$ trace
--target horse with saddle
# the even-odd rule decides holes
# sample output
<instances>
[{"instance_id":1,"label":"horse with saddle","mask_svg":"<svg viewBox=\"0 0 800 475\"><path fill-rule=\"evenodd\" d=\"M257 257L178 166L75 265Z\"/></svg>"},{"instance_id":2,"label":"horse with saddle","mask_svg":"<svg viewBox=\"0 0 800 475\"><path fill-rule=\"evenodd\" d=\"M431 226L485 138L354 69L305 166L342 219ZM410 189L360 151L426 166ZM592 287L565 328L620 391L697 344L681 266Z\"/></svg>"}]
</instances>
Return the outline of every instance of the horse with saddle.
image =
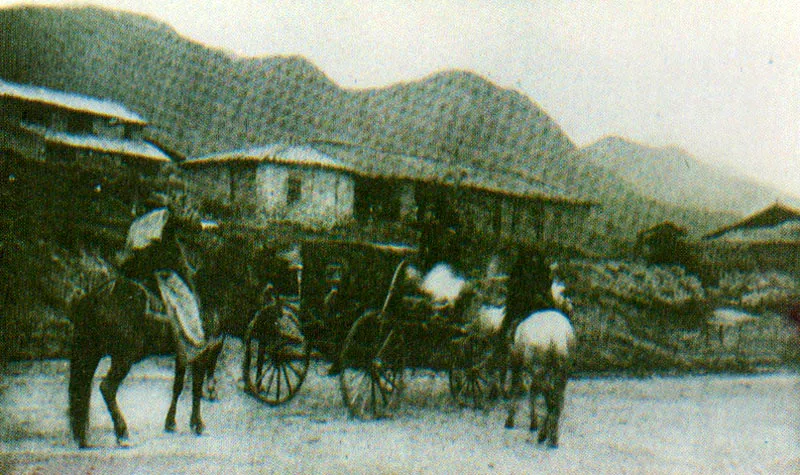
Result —
<instances>
[{"instance_id":1,"label":"horse with saddle","mask_svg":"<svg viewBox=\"0 0 800 475\"><path fill-rule=\"evenodd\" d=\"M191 283L191 270L176 231L183 223L166 208L158 208L136 219L130 227L124 251L120 255L120 275L79 298L71 307L71 316L74 326L69 386L69 414L73 435L80 447L86 447L92 380L101 358L111 356L111 367L100 385L100 389L112 419L118 444L128 439L127 425L116 401L117 391L133 364L153 354L174 354L176 358L172 400L165 422L165 430L174 432L176 405L184 385L186 366L192 369L192 412L189 427L199 435L205 428L199 411L203 384L208 368L215 364L223 340L209 336L216 333L216 324L208 312L202 312Z\"/></svg>"}]
</instances>

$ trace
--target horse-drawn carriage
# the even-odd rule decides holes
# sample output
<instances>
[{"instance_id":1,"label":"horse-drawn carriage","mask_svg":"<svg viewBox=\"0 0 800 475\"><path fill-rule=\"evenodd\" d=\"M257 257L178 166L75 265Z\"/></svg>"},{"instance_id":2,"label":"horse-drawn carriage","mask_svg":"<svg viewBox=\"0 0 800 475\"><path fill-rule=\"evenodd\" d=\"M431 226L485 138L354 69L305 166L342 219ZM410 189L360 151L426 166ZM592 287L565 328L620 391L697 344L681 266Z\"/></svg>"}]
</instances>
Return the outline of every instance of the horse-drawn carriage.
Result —
<instances>
[{"instance_id":1,"label":"horse-drawn carriage","mask_svg":"<svg viewBox=\"0 0 800 475\"><path fill-rule=\"evenodd\" d=\"M324 240L301 239L289 253L279 249L287 244L248 238L240 241L220 238L211 253L203 244L195 246L200 254L199 269L190 269L184 247L175 239L176 255L187 265L184 274L194 281L193 290L202 305L202 334L211 335L188 362L186 346L180 342L181 316L167 310L166 314L153 313L154 293L128 277L121 275L79 299L74 308L73 355L70 372L70 416L74 437L85 447L92 376L101 357L111 355L113 364L101 387L119 441L127 437L127 427L116 403L116 391L133 363L148 355L169 349L176 354L176 377L165 429L174 430L175 405L182 389L186 363L191 363L193 376L192 430L201 434L200 397L204 378L212 377L222 343L216 339L220 332L242 335L245 346L243 377L246 391L272 406L288 401L299 391L308 372L312 357L330 362L329 374L338 375L344 403L354 418L379 418L389 413L401 395L406 367L449 371L451 392L458 403L480 405L489 389L490 362L498 362L490 350L497 348L499 324L486 332L481 294L485 281L459 278L448 265L436 266L424 277L413 266L416 250L406 246ZM556 312L531 313L522 335L518 330L508 346L513 375L519 374L522 364L541 369L541 361L566 361L573 331L566 317ZM562 400L568 365L547 363L562 383L543 391L560 390ZM118 330L104 347L88 345L101 329ZM549 431L555 434L560 401L550 418ZM560 325L536 323L541 313ZM144 336L128 330L131 326L148 331ZM513 410L506 423L513 426ZM543 376L537 379L547 382L554 379ZM558 334L546 333L555 327Z\"/></svg>"},{"instance_id":2,"label":"horse-drawn carriage","mask_svg":"<svg viewBox=\"0 0 800 475\"><path fill-rule=\"evenodd\" d=\"M296 266L299 275L297 295L269 297L267 305L253 316L244 337L245 351L243 375L247 391L268 404L275 405L288 401L298 392L307 374L312 356L331 362L330 375L338 375L344 402L353 417L372 418L384 416L397 401L402 391L405 368L426 368L449 372L453 396L461 403L479 404L484 395L488 346L481 336L468 330L469 326L464 320L464 309L452 300L441 302L419 287L423 282L413 265L416 251L411 247L368 243L310 240L298 245L302 266Z\"/></svg>"}]
</instances>

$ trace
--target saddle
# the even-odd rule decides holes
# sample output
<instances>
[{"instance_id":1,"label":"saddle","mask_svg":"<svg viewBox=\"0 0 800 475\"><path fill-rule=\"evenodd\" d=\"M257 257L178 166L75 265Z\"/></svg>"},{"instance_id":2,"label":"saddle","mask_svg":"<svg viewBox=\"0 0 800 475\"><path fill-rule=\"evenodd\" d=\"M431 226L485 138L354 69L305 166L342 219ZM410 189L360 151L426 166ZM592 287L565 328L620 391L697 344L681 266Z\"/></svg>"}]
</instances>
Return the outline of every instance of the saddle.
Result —
<instances>
[{"instance_id":1,"label":"saddle","mask_svg":"<svg viewBox=\"0 0 800 475\"><path fill-rule=\"evenodd\" d=\"M144 287L148 296L148 313L158 319L165 321L174 327L185 348L191 352L205 348L208 343L200 316L199 308L196 298L188 286L176 272L168 270L160 270L155 273L158 295L150 288Z\"/></svg>"}]
</instances>

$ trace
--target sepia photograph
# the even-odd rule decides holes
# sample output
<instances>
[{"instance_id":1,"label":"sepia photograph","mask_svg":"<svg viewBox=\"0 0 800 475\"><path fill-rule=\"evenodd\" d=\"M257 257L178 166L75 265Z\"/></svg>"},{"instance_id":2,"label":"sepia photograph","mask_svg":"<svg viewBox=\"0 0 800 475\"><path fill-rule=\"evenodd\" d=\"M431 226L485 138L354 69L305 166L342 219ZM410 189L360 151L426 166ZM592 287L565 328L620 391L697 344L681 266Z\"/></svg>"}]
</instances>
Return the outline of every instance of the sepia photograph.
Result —
<instances>
[{"instance_id":1,"label":"sepia photograph","mask_svg":"<svg viewBox=\"0 0 800 475\"><path fill-rule=\"evenodd\" d=\"M384 0L208 0L0 1L0 474L800 474L800 10L793 0L577 0Z\"/></svg>"}]
</instances>

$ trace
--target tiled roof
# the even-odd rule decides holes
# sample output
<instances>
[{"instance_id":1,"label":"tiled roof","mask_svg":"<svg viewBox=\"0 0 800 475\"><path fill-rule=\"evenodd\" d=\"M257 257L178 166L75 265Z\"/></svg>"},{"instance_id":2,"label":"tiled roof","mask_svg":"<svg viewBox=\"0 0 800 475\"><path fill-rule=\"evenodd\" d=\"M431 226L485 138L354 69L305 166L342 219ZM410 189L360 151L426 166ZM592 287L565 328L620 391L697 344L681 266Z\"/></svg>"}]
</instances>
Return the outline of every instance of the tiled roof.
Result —
<instances>
[{"instance_id":1,"label":"tiled roof","mask_svg":"<svg viewBox=\"0 0 800 475\"><path fill-rule=\"evenodd\" d=\"M561 190L534 179L502 171L491 171L450 164L426 158L384 151L353 144L317 141L299 145L277 144L219 153L190 159L183 162L183 166L194 166L235 161L248 161L278 163L337 170L367 177L401 179L438 183L450 186L458 186L506 195L588 205L570 196Z\"/></svg>"},{"instance_id":2,"label":"tiled roof","mask_svg":"<svg viewBox=\"0 0 800 475\"><path fill-rule=\"evenodd\" d=\"M129 156L164 162L171 161L170 157L153 145L144 141L136 141L89 135L79 135L60 132L53 132L42 127L29 124L22 124L21 129L42 136L46 142L61 145Z\"/></svg>"},{"instance_id":3,"label":"tiled roof","mask_svg":"<svg viewBox=\"0 0 800 475\"><path fill-rule=\"evenodd\" d=\"M706 239L710 239L717 238L734 231L743 231L761 228L770 228L778 226L788 221L800 221L800 211L789 207L779 203L776 203L768 207L747 217L740 221L731 225L724 227L705 236Z\"/></svg>"},{"instance_id":4,"label":"tiled roof","mask_svg":"<svg viewBox=\"0 0 800 475\"><path fill-rule=\"evenodd\" d=\"M0 79L0 97L9 97L27 101L42 103L70 110L85 112L100 116L115 118L126 123L146 124L147 122L142 116L113 101L95 98L73 93L65 92L37 86L13 83Z\"/></svg>"},{"instance_id":5,"label":"tiled roof","mask_svg":"<svg viewBox=\"0 0 800 475\"><path fill-rule=\"evenodd\" d=\"M330 156L319 151L309 145L293 145L277 143L264 146L230 151L188 159L182 163L190 166L229 162L265 162L286 164L310 167L315 167L345 171L353 173L354 169Z\"/></svg>"},{"instance_id":6,"label":"tiled roof","mask_svg":"<svg viewBox=\"0 0 800 475\"><path fill-rule=\"evenodd\" d=\"M457 186L512 196L578 203L580 202L561 190L531 177L525 177L519 174L498 170L494 171L443 162L432 159L378 150L363 146L351 144L327 142L314 142L314 147L353 165L362 173L371 176L402 178L439 183L452 186Z\"/></svg>"},{"instance_id":7,"label":"tiled roof","mask_svg":"<svg viewBox=\"0 0 800 475\"><path fill-rule=\"evenodd\" d=\"M773 226L754 228L739 228L727 231L717 238L726 242L739 243L762 243L791 242L796 243L800 242L800 220L789 220Z\"/></svg>"}]
</instances>

